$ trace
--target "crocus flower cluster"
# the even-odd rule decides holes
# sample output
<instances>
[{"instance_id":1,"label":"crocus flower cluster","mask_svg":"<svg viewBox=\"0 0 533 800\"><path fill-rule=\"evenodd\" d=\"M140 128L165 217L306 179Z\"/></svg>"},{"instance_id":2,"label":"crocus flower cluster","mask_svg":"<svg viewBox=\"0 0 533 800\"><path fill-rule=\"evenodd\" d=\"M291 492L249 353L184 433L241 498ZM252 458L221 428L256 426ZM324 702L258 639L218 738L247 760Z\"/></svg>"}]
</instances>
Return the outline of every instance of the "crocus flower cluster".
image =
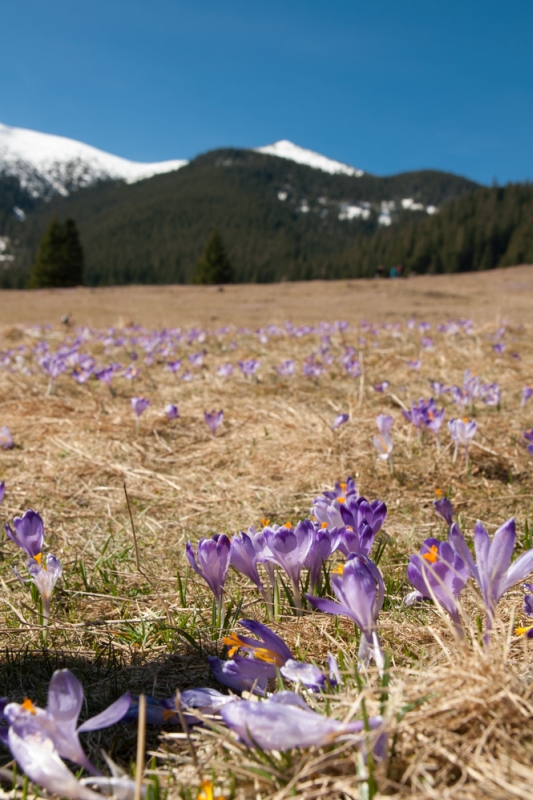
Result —
<instances>
[{"instance_id":1,"label":"crocus flower cluster","mask_svg":"<svg viewBox=\"0 0 533 800\"><path fill-rule=\"evenodd\" d=\"M48 625L50 614L51 598L56 583L62 572L62 566L58 559L50 553L43 560L44 532L44 525L42 519L38 513L30 509L21 517L14 517L13 528L7 522L5 526L6 534L14 543L28 555L27 568L30 576L27 580L21 576L15 567L15 574L24 583L30 582L35 585L40 595L42 603L42 618L44 627Z\"/></svg>"}]
</instances>

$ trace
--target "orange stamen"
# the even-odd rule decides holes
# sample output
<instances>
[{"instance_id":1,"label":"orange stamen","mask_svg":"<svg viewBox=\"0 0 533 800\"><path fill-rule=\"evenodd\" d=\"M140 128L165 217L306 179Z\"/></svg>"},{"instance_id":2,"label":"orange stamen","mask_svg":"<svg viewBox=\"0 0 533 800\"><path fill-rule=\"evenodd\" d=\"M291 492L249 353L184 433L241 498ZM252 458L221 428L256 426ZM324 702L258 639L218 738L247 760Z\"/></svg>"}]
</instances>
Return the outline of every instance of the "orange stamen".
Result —
<instances>
[{"instance_id":1,"label":"orange stamen","mask_svg":"<svg viewBox=\"0 0 533 800\"><path fill-rule=\"evenodd\" d=\"M24 710L28 711L32 714L35 715L36 713L36 709L33 703L29 698L25 698L21 706Z\"/></svg>"},{"instance_id":2,"label":"orange stamen","mask_svg":"<svg viewBox=\"0 0 533 800\"><path fill-rule=\"evenodd\" d=\"M321 524L321 528L324 529L328 527L328 523L326 522L322 522Z\"/></svg>"},{"instance_id":3,"label":"orange stamen","mask_svg":"<svg viewBox=\"0 0 533 800\"><path fill-rule=\"evenodd\" d=\"M442 497L442 490L440 488L436 488L435 491L435 493L439 499L440 498Z\"/></svg>"},{"instance_id":4,"label":"orange stamen","mask_svg":"<svg viewBox=\"0 0 533 800\"><path fill-rule=\"evenodd\" d=\"M267 527L269 525L270 521L270 519L266 518L261 518L260 520L261 524L263 527Z\"/></svg>"},{"instance_id":5,"label":"orange stamen","mask_svg":"<svg viewBox=\"0 0 533 800\"><path fill-rule=\"evenodd\" d=\"M285 527L290 530L292 529L292 525L290 521L289 521L285 523L284 527Z\"/></svg>"},{"instance_id":6,"label":"orange stamen","mask_svg":"<svg viewBox=\"0 0 533 800\"><path fill-rule=\"evenodd\" d=\"M39 566L41 565L42 555L42 553L39 553L34 556L34 560L39 564Z\"/></svg>"},{"instance_id":7,"label":"orange stamen","mask_svg":"<svg viewBox=\"0 0 533 800\"><path fill-rule=\"evenodd\" d=\"M256 646L242 641L237 634L233 631L230 636L223 638L223 642L229 647L228 655L231 659L239 649L241 647L250 651L256 659L279 666L283 666L284 661L277 653L260 646L259 641Z\"/></svg>"},{"instance_id":8,"label":"orange stamen","mask_svg":"<svg viewBox=\"0 0 533 800\"><path fill-rule=\"evenodd\" d=\"M422 558L433 564L433 563L437 562L438 558L438 547L435 545L433 545L429 552L425 553Z\"/></svg>"},{"instance_id":9,"label":"orange stamen","mask_svg":"<svg viewBox=\"0 0 533 800\"><path fill-rule=\"evenodd\" d=\"M346 489L346 485L348 484L345 483L339 483L339 485L343 491Z\"/></svg>"},{"instance_id":10,"label":"orange stamen","mask_svg":"<svg viewBox=\"0 0 533 800\"><path fill-rule=\"evenodd\" d=\"M343 496L336 498L340 505L341 504L346 502L346 498Z\"/></svg>"},{"instance_id":11,"label":"orange stamen","mask_svg":"<svg viewBox=\"0 0 533 800\"><path fill-rule=\"evenodd\" d=\"M519 636L521 636L527 634L533 627L533 626L529 626L527 627L517 627L515 630L515 634Z\"/></svg>"},{"instance_id":12,"label":"orange stamen","mask_svg":"<svg viewBox=\"0 0 533 800\"><path fill-rule=\"evenodd\" d=\"M342 564L337 565L332 571L332 573L341 575L342 576L343 574L345 565L341 563Z\"/></svg>"}]
</instances>

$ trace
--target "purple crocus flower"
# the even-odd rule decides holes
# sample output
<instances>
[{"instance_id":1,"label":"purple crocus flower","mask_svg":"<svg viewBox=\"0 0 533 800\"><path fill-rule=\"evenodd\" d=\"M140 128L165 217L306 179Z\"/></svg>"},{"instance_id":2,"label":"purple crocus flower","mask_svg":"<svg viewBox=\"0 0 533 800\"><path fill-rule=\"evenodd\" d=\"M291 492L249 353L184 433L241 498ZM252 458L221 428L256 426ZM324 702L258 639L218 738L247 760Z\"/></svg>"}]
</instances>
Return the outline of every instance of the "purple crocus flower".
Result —
<instances>
[{"instance_id":1,"label":"purple crocus flower","mask_svg":"<svg viewBox=\"0 0 533 800\"><path fill-rule=\"evenodd\" d=\"M265 591L257 569L257 553L252 538L246 533L242 532L232 538L230 552L230 565L238 572L247 576L256 586L266 601Z\"/></svg>"},{"instance_id":2,"label":"purple crocus flower","mask_svg":"<svg viewBox=\"0 0 533 800\"><path fill-rule=\"evenodd\" d=\"M138 377L140 371L138 367L137 367L132 364L130 364L125 370L121 376L127 380L133 380Z\"/></svg>"},{"instance_id":3,"label":"purple crocus flower","mask_svg":"<svg viewBox=\"0 0 533 800\"><path fill-rule=\"evenodd\" d=\"M349 476L344 483L337 482L333 491L325 491L322 495L315 497L311 511L311 517L320 524L325 525L328 529L337 528L341 528L345 525L340 512L340 506L349 498L353 497L357 498L357 490L354 480Z\"/></svg>"},{"instance_id":4,"label":"purple crocus flower","mask_svg":"<svg viewBox=\"0 0 533 800\"><path fill-rule=\"evenodd\" d=\"M349 419L349 414L343 413L345 414L339 414L336 416L332 425L332 429L334 430L346 423Z\"/></svg>"},{"instance_id":5,"label":"purple crocus flower","mask_svg":"<svg viewBox=\"0 0 533 800\"><path fill-rule=\"evenodd\" d=\"M459 526L455 522L450 529L449 542L465 563L470 574L481 588L486 610L486 622L487 632L491 630L497 605L502 596L514 585L524 580L533 570L533 549L528 550L511 563L516 537L515 521L512 517L496 531L492 541L481 522L476 523L474 535L475 563Z\"/></svg>"},{"instance_id":6,"label":"purple crocus flower","mask_svg":"<svg viewBox=\"0 0 533 800\"><path fill-rule=\"evenodd\" d=\"M299 695L291 692L279 692L269 699L259 702L241 701L227 705L221 709L221 715L226 725L237 734L240 740L250 747L258 747L265 751L277 750L284 751L294 748L321 747L329 745L344 737L356 738L357 743L363 747L367 740L364 723L360 721L345 723L319 714L309 709ZM382 724L382 717L372 717L368 721L371 730L379 729ZM379 752L374 749L375 755L383 755L383 742L380 742ZM379 739L374 742L374 748L378 743Z\"/></svg>"},{"instance_id":7,"label":"purple crocus flower","mask_svg":"<svg viewBox=\"0 0 533 800\"><path fill-rule=\"evenodd\" d=\"M433 502L434 507L436 512L442 517L450 527L453 523L453 507L451 503L448 498L444 497L439 497L439 499Z\"/></svg>"},{"instance_id":8,"label":"purple crocus flower","mask_svg":"<svg viewBox=\"0 0 533 800\"><path fill-rule=\"evenodd\" d=\"M238 692L246 691L261 695L265 694L269 679L276 677L276 669L272 664L251 658L236 655L233 659L223 660L213 656L208 656L208 662L214 677L220 684Z\"/></svg>"},{"instance_id":9,"label":"purple crocus flower","mask_svg":"<svg viewBox=\"0 0 533 800\"><path fill-rule=\"evenodd\" d=\"M18 734L10 726L6 743L9 747L12 755L21 769L30 779L34 783L53 795L71 800L100 800L102 796L80 783L70 771L60 757L51 738L43 731L23 730Z\"/></svg>"},{"instance_id":10,"label":"purple crocus flower","mask_svg":"<svg viewBox=\"0 0 533 800\"><path fill-rule=\"evenodd\" d=\"M2 481L0 483L0 504L2 503L5 495L5 483L6 482Z\"/></svg>"},{"instance_id":11,"label":"purple crocus flower","mask_svg":"<svg viewBox=\"0 0 533 800\"><path fill-rule=\"evenodd\" d=\"M188 356L189 361L193 367L201 367L203 364L204 354L202 351L195 353Z\"/></svg>"},{"instance_id":12,"label":"purple crocus flower","mask_svg":"<svg viewBox=\"0 0 533 800\"><path fill-rule=\"evenodd\" d=\"M417 430L419 435L421 426L425 424L428 407L428 403L421 397L418 402L419 403L412 402L411 410L408 411L402 410L403 416L413 424Z\"/></svg>"},{"instance_id":13,"label":"purple crocus flower","mask_svg":"<svg viewBox=\"0 0 533 800\"><path fill-rule=\"evenodd\" d=\"M426 427L430 429L436 436L438 441L440 429L444 418L445 412L444 408L438 410L433 402L431 407L428 408L425 419Z\"/></svg>"},{"instance_id":14,"label":"purple crocus flower","mask_svg":"<svg viewBox=\"0 0 533 800\"><path fill-rule=\"evenodd\" d=\"M378 457L384 460L392 460L393 441L390 432L393 422L393 417L384 414L380 414L376 419L379 435L373 437L373 443L378 453Z\"/></svg>"},{"instance_id":15,"label":"purple crocus flower","mask_svg":"<svg viewBox=\"0 0 533 800\"><path fill-rule=\"evenodd\" d=\"M313 524L308 520L302 520L294 529L287 524L277 529L267 528L263 532L269 549L272 555L270 559L281 567L288 575L293 585L296 607L301 609L301 597L299 583L300 573L313 542Z\"/></svg>"},{"instance_id":16,"label":"purple crocus flower","mask_svg":"<svg viewBox=\"0 0 533 800\"><path fill-rule=\"evenodd\" d=\"M187 724L192 725L202 724L203 718L216 716L222 706L229 702L234 702L235 698L229 695L224 695L213 688L196 688L181 692L180 703ZM176 703L176 696L160 700L152 697L146 697L146 718L147 724L155 726L170 725L181 725ZM138 697L132 696L129 709L122 722L132 722L138 720L139 712L139 704ZM200 717L192 713L195 709L199 713Z\"/></svg>"},{"instance_id":17,"label":"purple crocus flower","mask_svg":"<svg viewBox=\"0 0 533 800\"><path fill-rule=\"evenodd\" d=\"M40 563L44 540L44 525L41 516L33 510L29 509L24 513L22 517L15 517L13 523L14 531L7 522L5 528L7 536L31 558Z\"/></svg>"},{"instance_id":18,"label":"purple crocus flower","mask_svg":"<svg viewBox=\"0 0 533 800\"><path fill-rule=\"evenodd\" d=\"M97 379L103 382L110 387L115 373L113 366L107 366L100 369L94 371L93 375L94 374Z\"/></svg>"},{"instance_id":19,"label":"purple crocus flower","mask_svg":"<svg viewBox=\"0 0 533 800\"><path fill-rule=\"evenodd\" d=\"M216 371L218 376L225 378L229 377L234 373L234 368L231 363L227 363L217 367Z\"/></svg>"},{"instance_id":20,"label":"purple crocus flower","mask_svg":"<svg viewBox=\"0 0 533 800\"><path fill-rule=\"evenodd\" d=\"M241 370L242 374L246 377L254 377L261 365L260 361L253 358L238 361L238 365Z\"/></svg>"},{"instance_id":21,"label":"purple crocus flower","mask_svg":"<svg viewBox=\"0 0 533 800\"><path fill-rule=\"evenodd\" d=\"M468 452L469 446L477 430L477 423L474 419L470 421L466 419L454 418L448 422L448 427L452 440L455 444L453 463L455 463L457 456L459 446L465 447L465 456L466 464L468 464Z\"/></svg>"},{"instance_id":22,"label":"purple crocus flower","mask_svg":"<svg viewBox=\"0 0 533 800\"><path fill-rule=\"evenodd\" d=\"M533 396L533 387L527 386L526 385L523 389L522 394L521 407L524 407L529 399Z\"/></svg>"},{"instance_id":23,"label":"purple crocus flower","mask_svg":"<svg viewBox=\"0 0 533 800\"><path fill-rule=\"evenodd\" d=\"M179 411L177 406L173 404L167 404L164 409L164 413L169 420L175 419L179 417Z\"/></svg>"},{"instance_id":24,"label":"purple crocus flower","mask_svg":"<svg viewBox=\"0 0 533 800\"><path fill-rule=\"evenodd\" d=\"M108 727L121 720L127 712L130 704L130 693L124 694L104 711L77 727L77 723L84 699L83 688L78 679L67 669L55 671L49 684L47 708L43 710L35 706L29 699L22 704L12 703L7 705L4 712L10 724L10 731L24 739L31 734L40 734L50 738L61 757L66 758L84 768L92 775L100 774L87 758L79 742L79 734Z\"/></svg>"},{"instance_id":25,"label":"purple crocus flower","mask_svg":"<svg viewBox=\"0 0 533 800\"><path fill-rule=\"evenodd\" d=\"M175 359L177 360L169 361L167 364L165 368L166 369L173 372L175 376L178 373L181 368L182 363L181 359Z\"/></svg>"},{"instance_id":26,"label":"purple crocus flower","mask_svg":"<svg viewBox=\"0 0 533 800\"><path fill-rule=\"evenodd\" d=\"M338 529L334 528L329 530L324 522L322 527L317 527L313 526L312 539L312 543L304 562L304 567L309 570L309 585L312 592L318 591L320 584L322 566L335 550L339 548L345 532L345 527Z\"/></svg>"},{"instance_id":27,"label":"purple crocus flower","mask_svg":"<svg viewBox=\"0 0 533 800\"><path fill-rule=\"evenodd\" d=\"M502 354L505 350L506 349L506 345L501 342L497 342L499 343L494 344L492 348L494 352L498 354Z\"/></svg>"},{"instance_id":28,"label":"purple crocus flower","mask_svg":"<svg viewBox=\"0 0 533 800\"><path fill-rule=\"evenodd\" d=\"M381 501L377 500L370 502L362 496L356 497L352 495L346 498L345 503L340 504L340 513L348 532L352 531L356 533L361 533L363 524L365 524L371 529L372 539L381 528L387 515L387 505Z\"/></svg>"},{"instance_id":29,"label":"purple crocus flower","mask_svg":"<svg viewBox=\"0 0 533 800\"><path fill-rule=\"evenodd\" d=\"M307 598L314 607L327 613L344 615L353 620L362 632L359 650L359 661L366 666L373 657L379 669L383 668L384 661L377 631L377 618L383 604L385 591L383 579L379 570L373 562L365 556L350 554L344 566L339 565L337 574L331 574L331 584L339 602L325 598L321 598L308 594Z\"/></svg>"},{"instance_id":30,"label":"purple crocus flower","mask_svg":"<svg viewBox=\"0 0 533 800\"><path fill-rule=\"evenodd\" d=\"M141 418L140 417L148 407L150 404L150 400L142 397L132 397L131 400L131 406L137 418Z\"/></svg>"},{"instance_id":31,"label":"purple crocus flower","mask_svg":"<svg viewBox=\"0 0 533 800\"><path fill-rule=\"evenodd\" d=\"M203 538L198 542L196 559L193 546L189 540L186 546L186 555L189 562L197 574L203 578L211 589L218 603L222 601L225 580L230 561L230 550L231 546L229 538L223 534L215 534L211 539Z\"/></svg>"},{"instance_id":32,"label":"purple crocus flower","mask_svg":"<svg viewBox=\"0 0 533 800\"><path fill-rule=\"evenodd\" d=\"M14 441L10 431L7 426L2 426L0 429L0 448L6 450L14 448Z\"/></svg>"},{"instance_id":33,"label":"purple crocus flower","mask_svg":"<svg viewBox=\"0 0 533 800\"><path fill-rule=\"evenodd\" d=\"M419 594L418 599L433 599L446 610L451 617L459 636L463 635L458 603L460 595L469 577L468 571L463 560L452 547L449 542L442 542L433 538L429 538L424 541L419 554L412 555L406 572L409 581Z\"/></svg>"},{"instance_id":34,"label":"purple crocus flower","mask_svg":"<svg viewBox=\"0 0 533 800\"><path fill-rule=\"evenodd\" d=\"M408 360L406 363L410 368L416 371L419 371L421 366L421 359L417 359L419 360Z\"/></svg>"},{"instance_id":35,"label":"purple crocus flower","mask_svg":"<svg viewBox=\"0 0 533 800\"><path fill-rule=\"evenodd\" d=\"M276 365L276 370L281 377L292 377L295 373L295 363L293 359L287 359L277 366Z\"/></svg>"},{"instance_id":36,"label":"purple crocus flower","mask_svg":"<svg viewBox=\"0 0 533 800\"><path fill-rule=\"evenodd\" d=\"M373 385L374 390L380 393L384 393L389 386L389 381L383 381L383 382L376 384Z\"/></svg>"},{"instance_id":37,"label":"purple crocus flower","mask_svg":"<svg viewBox=\"0 0 533 800\"><path fill-rule=\"evenodd\" d=\"M216 437L216 432L218 428L221 424L224 417L223 411L222 409L218 411L214 410L210 412L204 412L204 419L212 435Z\"/></svg>"},{"instance_id":38,"label":"purple crocus flower","mask_svg":"<svg viewBox=\"0 0 533 800\"><path fill-rule=\"evenodd\" d=\"M41 560L38 561L32 558L28 559L27 563L27 567L30 577L28 580L22 579L15 567L15 573L21 582L30 582L34 584L39 592L42 600L42 609L43 625L47 626L50 614L51 598L56 583L62 573L62 566L59 560L51 554L47 554L45 566L41 566Z\"/></svg>"},{"instance_id":39,"label":"purple crocus flower","mask_svg":"<svg viewBox=\"0 0 533 800\"><path fill-rule=\"evenodd\" d=\"M530 443L527 445L527 449L530 454L533 455L533 427L531 430L527 431L526 430L523 434L524 439Z\"/></svg>"}]
</instances>

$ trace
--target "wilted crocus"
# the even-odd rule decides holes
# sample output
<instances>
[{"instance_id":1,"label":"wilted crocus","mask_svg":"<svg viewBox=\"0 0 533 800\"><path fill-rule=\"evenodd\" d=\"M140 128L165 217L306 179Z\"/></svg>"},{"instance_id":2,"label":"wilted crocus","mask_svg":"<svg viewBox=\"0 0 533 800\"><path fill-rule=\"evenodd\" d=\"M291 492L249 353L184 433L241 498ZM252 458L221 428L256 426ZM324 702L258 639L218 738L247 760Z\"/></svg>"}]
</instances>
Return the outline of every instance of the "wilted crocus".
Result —
<instances>
[{"instance_id":1,"label":"wilted crocus","mask_svg":"<svg viewBox=\"0 0 533 800\"><path fill-rule=\"evenodd\" d=\"M196 559L191 541L186 544L186 555L189 562L197 574L203 578L211 589L220 608L222 602L224 586L230 561L230 550L231 546L229 538L223 534L216 534L211 539L203 538L198 542Z\"/></svg>"},{"instance_id":2,"label":"wilted crocus","mask_svg":"<svg viewBox=\"0 0 533 800\"><path fill-rule=\"evenodd\" d=\"M379 669L383 668L384 660L377 631L377 618L383 604L385 591L383 579L379 570L371 560L364 556L350 554L344 566L339 565L337 574L331 574L331 584L339 602L314 596L309 594L305 596L315 608L330 614L340 614L352 619L362 632L359 650L359 660L365 667L373 657Z\"/></svg>"},{"instance_id":3,"label":"wilted crocus","mask_svg":"<svg viewBox=\"0 0 533 800\"><path fill-rule=\"evenodd\" d=\"M202 724L203 718L217 716L221 707L227 703L236 701L234 697L223 694L213 688L196 688L180 692L180 705L187 724L192 725ZM180 725L181 723L177 708L177 696L160 700L152 697L146 697L146 724L157 726L168 725ZM129 709L122 722L132 722L138 720L139 714L139 697L132 696ZM193 712L198 711L199 716Z\"/></svg>"},{"instance_id":4,"label":"wilted crocus","mask_svg":"<svg viewBox=\"0 0 533 800\"><path fill-rule=\"evenodd\" d=\"M526 385L523 389L522 394L521 407L524 407L529 399L533 396L533 387L527 386Z\"/></svg>"},{"instance_id":5,"label":"wilted crocus","mask_svg":"<svg viewBox=\"0 0 533 800\"><path fill-rule=\"evenodd\" d=\"M173 404L167 404L164 409L164 413L169 420L175 419L179 417L179 411L177 406Z\"/></svg>"},{"instance_id":6,"label":"wilted crocus","mask_svg":"<svg viewBox=\"0 0 533 800\"><path fill-rule=\"evenodd\" d=\"M29 509L24 513L22 517L15 517L13 523L14 531L7 522L5 528L7 536L29 556L39 564L41 560L41 555L44 542L44 525L41 516L33 510Z\"/></svg>"},{"instance_id":7,"label":"wilted crocus","mask_svg":"<svg viewBox=\"0 0 533 800\"><path fill-rule=\"evenodd\" d=\"M474 419L470 421L466 419L455 418L448 422L448 427L452 440L455 444L453 463L455 463L457 456L459 446L465 447L465 461L468 466L468 452L469 446L477 430L477 423Z\"/></svg>"},{"instance_id":8,"label":"wilted crocus","mask_svg":"<svg viewBox=\"0 0 533 800\"><path fill-rule=\"evenodd\" d=\"M221 408L218 412L214 410L210 412L204 412L204 419L209 429L213 436L216 436L216 432L218 428L222 422L224 417L223 411Z\"/></svg>"},{"instance_id":9,"label":"wilted crocus","mask_svg":"<svg viewBox=\"0 0 533 800\"><path fill-rule=\"evenodd\" d=\"M336 416L332 425L332 429L334 430L346 423L349 419L349 414L339 414Z\"/></svg>"},{"instance_id":10,"label":"wilted crocus","mask_svg":"<svg viewBox=\"0 0 533 800\"><path fill-rule=\"evenodd\" d=\"M79 740L79 733L98 730L109 727L122 719L127 713L130 703L130 693L124 694L104 711L77 727L77 722L84 700L83 688L78 679L67 669L55 671L49 683L47 707L43 710L37 707L28 699L21 704L11 703L6 706L4 713L10 724L10 732L24 739L31 735L44 735L51 739L59 755L85 768L90 774L97 775L101 774L86 757Z\"/></svg>"},{"instance_id":11,"label":"wilted crocus","mask_svg":"<svg viewBox=\"0 0 533 800\"><path fill-rule=\"evenodd\" d=\"M449 538L450 544L464 561L469 572L481 589L486 609L486 625L487 633L492 628L496 607L501 597L514 585L524 580L533 570L533 549L526 551L511 564L511 560L516 540L516 530L514 518L511 518L498 529L491 540L486 530L480 521L475 524L474 543L476 558L475 564L459 526L455 522L450 529Z\"/></svg>"},{"instance_id":12,"label":"wilted crocus","mask_svg":"<svg viewBox=\"0 0 533 800\"><path fill-rule=\"evenodd\" d=\"M421 599L433 599L446 610L452 619L458 635L463 636L459 610L459 598L469 576L465 563L448 542L442 542L433 538L429 538L424 541L419 554L411 556L407 571L407 576L411 584L418 592Z\"/></svg>"},{"instance_id":13,"label":"wilted crocus","mask_svg":"<svg viewBox=\"0 0 533 800\"><path fill-rule=\"evenodd\" d=\"M221 715L226 725L236 733L241 741L250 747L258 747L265 751L275 750L282 751L294 748L321 747L332 744L340 738L353 737L360 746L364 746L368 738L363 721L345 723L319 714L309 709L299 695L291 692L280 692L261 702L241 701L226 705L221 711ZM369 718L368 723L371 730L379 729L382 724L382 717ZM381 745L375 753L379 758L383 753L383 741ZM379 743L376 739L374 746Z\"/></svg>"},{"instance_id":14,"label":"wilted crocus","mask_svg":"<svg viewBox=\"0 0 533 800\"><path fill-rule=\"evenodd\" d=\"M275 530L270 528L264 530L266 542L272 554L271 560L278 564L289 576L294 590L294 597L296 608L301 609L301 595L299 583L300 573L313 542L313 524L307 520L302 520L294 529L288 524Z\"/></svg>"},{"instance_id":15,"label":"wilted crocus","mask_svg":"<svg viewBox=\"0 0 533 800\"><path fill-rule=\"evenodd\" d=\"M14 443L13 438L9 429L7 426L2 426L0 429L0 448L7 450L14 448Z\"/></svg>"}]
</instances>

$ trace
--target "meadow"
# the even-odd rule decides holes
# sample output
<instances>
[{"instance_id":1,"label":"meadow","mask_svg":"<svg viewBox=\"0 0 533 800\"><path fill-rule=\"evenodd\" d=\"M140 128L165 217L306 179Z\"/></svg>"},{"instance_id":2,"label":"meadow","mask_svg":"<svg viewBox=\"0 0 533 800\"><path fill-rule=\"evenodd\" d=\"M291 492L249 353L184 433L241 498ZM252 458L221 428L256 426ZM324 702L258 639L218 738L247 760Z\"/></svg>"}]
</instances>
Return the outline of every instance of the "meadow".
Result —
<instances>
[{"instance_id":1,"label":"meadow","mask_svg":"<svg viewBox=\"0 0 533 800\"><path fill-rule=\"evenodd\" d=\"M0 394L0 478L5 484L2 523L33 509L44 519L45 551L62 562L46 626L37 588L18 579L27 577L25 551L6 535L0 547L2 655L0 659L1 692L13 705L21 739L39 722L53 671L68 668L83 685L82 719L97 714L126 692L150 698L146 722L137 699L117 725L83 733L84 753L107 775L103 749L128 776L98 787L125 798L144 790L150 798L471 798L530 797L533 774L533 707L527 590L522 574L492 605L483 578L471 576L467 553L455 549L452 566L444 548L426 539L457 543L434 503L447 498L479 572L484 555L472 550L477 519L491 536L513 516L516 524L515 560L533 547L533 458L524 435L533 425L533 355L531 311L532 266L477 275L429 276L403 281L372 281L215 288L171 287L1 293ZM305 595L334 600L348 578L357 584L356 613L373 597L367 629L345 615L322 612ZM186 556L186 546L220 534L208 556L220 566L214 593ZM0 780L11 797L39 796L47 782L29 784L4 748ZM262 593L234 558L228 570L225 534L235 548L248 541L264 540L253 559ZM27 774L34 777L42 748L60 748L50 728L33 728ZM314 588L306 559L320 535L341 545L321 556ZM219 711L223 701L192 708L192 688L207 688L235 697ZM62 772L54 793L89 800L90 782L70 784ZM452 440L453 418L477 423L468 448ZM410 560L426 577L426 595L405 600L416 588L406 576ZM509 546L494 554L489 583L505 569ZM301 564L287 568L287 551L297 538ZM250 645L242 619L268 638ZM377 430L378 415L393 418L389 433ZM223 419L216 427L204 413L223 410ZM358 510L351 525L340 506ZM41 575L41 551L29 575ZM284 641L283 645L254 623L262 623ZM430 424L444 410L442 425Z\"/></svg>"}]
</instances>

